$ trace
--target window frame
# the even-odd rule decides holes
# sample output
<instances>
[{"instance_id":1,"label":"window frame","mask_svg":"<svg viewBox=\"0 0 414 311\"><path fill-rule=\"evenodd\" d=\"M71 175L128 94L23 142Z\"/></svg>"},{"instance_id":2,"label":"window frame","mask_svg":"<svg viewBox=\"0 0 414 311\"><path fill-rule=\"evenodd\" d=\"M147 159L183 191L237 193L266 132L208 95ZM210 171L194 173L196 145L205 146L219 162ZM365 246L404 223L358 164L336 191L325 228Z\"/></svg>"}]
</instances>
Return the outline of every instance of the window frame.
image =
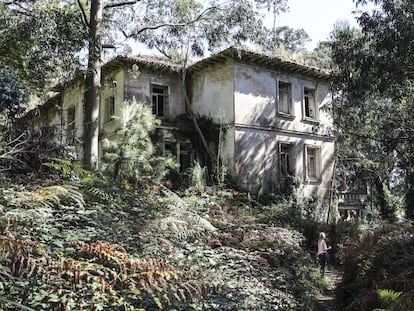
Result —
<instances>
[{"instance_id":1,"label":"window frame","mask_svg":"<svg viewBox=\"0 0 414 311\"><path fill-rule=\"evenodd\" d=\"M290 142L287 142L282 141L278 142L278 167L280 175L285 176L295 176L295 160L294 143ZM287 168L284 169L283 162L286 162L286 160L282 160L283 155L287 155L288 156L287 163L288 163ZM281 149L285 147L286 147L288 148L287 152Z\"/></svg>"},{"instance_id":2,"label":"window frame","mask_svg":"<svg viewBox=\"0 0 414 311\"><path fill-rule=\"evenodd\" d=\"M105 107L104 105L105 113L105 122L108 122L114 119L115 115L115 95L110 95L106 97L105 98Z\"/></svg>"},{"instance_id":3,"label":"window frame","mask_svg":"<svg viewBox=\"0 0 414 311\"><path fill-rule=\"evenodd\" d=\"M67 114L66 119L66 133L68 142L73 143L74 140L76 135L76 106L74 106L69 108L68 107L66 114Z\"/></svg>"},{"instance_id":4,"label":"window frame","mask_svg":"<svg viewBox=\"0 0 414 311\"><path fill-rule=\"evenodd\" d=\"M303 119L306 120L315 121L319 121L319 114L316 93L316 88L309 87L305 86L304 88L303 86ZM310 98L307 94L307 92L312 92L313 103L310 107L309 98ZM313 107L313 115L308 111L312 111L311 107L312 109Z\"/></svg>"},{"instance_id":5,"label":"window frame","mask_svg":"<svg viewBox=\"0 0 414 311\"><path fill-rule=\"evenodd\" d=\"M169 87L170 86L157 83L151 83L150 85L151 97L151 110L153 115L154 115L158 118L165 118L168 116L169 94ZM159 102L160 97L161 98L163 99L162 106L162 114L160 114L159 107L160 103ZM154 89L157 88L162 89L163 92L155 92ZM154 96L156 100L156 102L154 102L154 101Z\"/></svg>"},{"instance_id":6,"label":"window frame","mask_svg":"<svg viewBox=\"0 0 414 311\"><path fill-rule=\"evenodd\" d=\"M313 181L320 181L321 179L321 169L322 165L321 152L321 148L318 146L309 145L305 145L305 168L306 180ZM312 151L314 152L313 158L314 156L313 165L312 165L314 168L312 174L310 174L310 167L309 160L310 162L310 157L309 152Z\"/></svg>"},{"instance_id":7,"label":"window frame","mask_svg":"<svg viewBox=\"0 0 414 311\"><path fill-rule=\"evenodd\" d=\"M277 80L277 112L279 116L293 117L294 113L293 108L292 84L292 83L281 80ZM285 86L287 95L286 96L287 104L286 102L287 108L287 112L281 110L281 86Z\"/></svg>"}]
</instances>

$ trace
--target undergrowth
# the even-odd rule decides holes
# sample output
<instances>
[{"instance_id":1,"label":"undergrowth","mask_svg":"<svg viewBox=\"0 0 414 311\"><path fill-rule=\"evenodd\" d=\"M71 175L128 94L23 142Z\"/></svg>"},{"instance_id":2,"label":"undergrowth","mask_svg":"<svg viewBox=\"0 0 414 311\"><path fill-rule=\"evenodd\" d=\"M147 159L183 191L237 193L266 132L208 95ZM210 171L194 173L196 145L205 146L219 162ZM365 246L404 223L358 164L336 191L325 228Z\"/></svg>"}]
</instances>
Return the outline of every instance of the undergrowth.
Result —
<instances>
[{"instance_id":1,"label":"undergrowth","mask_svg":"<svg viewBox=\"0 0 414 311\"><path fill-rule=\"evenodd\" d=\"M206 187L202 193L183 196L162 187L159 193L154 192L152 187L125 187L101 181L82 183L76 178L71 181L30 175L18 177L19 183L3 180L0 189L0 229L0 307L9 310L150 310L312 310L314 297L323 286L312 257L303 248L304 236L293 229L257 221L260 217L258 204L247 195L229 190L216 191Z\"/></svg>"},{"instance_id":2,"label":"undergrowth","mask_svg":"<svg viewBox=\"0 0 414 311\"><path fill-rule=\"evenodd\" d=\"M405 223L387 224L367 234L361 240L348 240L340 255L343 265L343 281L338 290L338 299L343 305L346 310L403 310L414 310L414 270L413 266L414 258L414 229L410 222Z\"/></svg>"}]
</instances>

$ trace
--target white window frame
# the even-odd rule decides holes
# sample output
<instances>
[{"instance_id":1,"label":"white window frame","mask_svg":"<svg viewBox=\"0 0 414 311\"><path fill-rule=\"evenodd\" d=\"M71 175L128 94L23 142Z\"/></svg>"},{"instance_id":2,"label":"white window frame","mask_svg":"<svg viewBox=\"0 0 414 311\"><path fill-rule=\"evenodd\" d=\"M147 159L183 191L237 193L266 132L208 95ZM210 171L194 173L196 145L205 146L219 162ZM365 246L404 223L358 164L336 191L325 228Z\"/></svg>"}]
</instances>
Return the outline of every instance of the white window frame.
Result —
<instances>
[{"instance_id":1,"label":"white window frame","mask_svg":"<svg viewBox=\"0 0 414 311\"><path fill-rule=\"evenodd\" d=\"M282 142L278 142L278 165L280 174L285 176L288 175L295 176L295 164L294 166L295 161L294 144L290 142L286 142L280 141ZM284 168L283 162L286 162L285 156L283 156L287 154L288 158L287 168ZM287 153L284 149L283 151L284 146L288 148Z\"/></svg>"},{"instance_id":2,"label":"white window frame","mask_svg":"<svg viewBox=\"0 0 414 311\"><path fill-rule=\"evenodd\" d=\"M151 89L151 104L152 114L156 116L157 117L162 118L167 117L168 112L169 96L168 97L169 87L166 85L154 83L151 83L150 87ZM162 110L160 111L160 105L159 101L162 97L163 100L162 105ZM162 89L162 92L157 92L153 89Z\"/></svg>"},{"instance_id":3,"label":"white window frame","mask_svg":"<svg viewBox=\"0 0 414 311\"><path fill-rule=\"evenodd\" d=\"M292 85L291 83L280 80L278 80L277 83L277 104L278 102L277 108L278 114L284 116L282 115L289 116L293 116L293 111L292 90ZM281 102L282 104L281 91L281 86L287 87L286 88L286 101L287 99L286 105L287 111L282 111L282 107Z\"/></svg>"},{"instance_id":4,"label":"white window frame","mask_svg":"<svg viewBox=\"0 0 414 311\"><path fill-rule=\"evenodd\" d=\"M303 89L303 119L308 120L312 120L317 121L319 117L319 114L315 88L307 87L305 86ZM311 95L307 94L307 92L311 92Z\"/></svg>"},{"instance_id":5,"label":"white window frame","mask_svg":"<svg viewBox=\"0 0 414 311\"><path fill-rule=\"evenodd\" d=\"M305 145L305 169L306 179L308 180L319 181L321 178L321 167L322 163L321 158L321 148L317 146L309 145ZM313 167L312 171L310 171L310 167ZM310 154L311 150L313 153L313 155Z\"/></svg>"}]
</instances>

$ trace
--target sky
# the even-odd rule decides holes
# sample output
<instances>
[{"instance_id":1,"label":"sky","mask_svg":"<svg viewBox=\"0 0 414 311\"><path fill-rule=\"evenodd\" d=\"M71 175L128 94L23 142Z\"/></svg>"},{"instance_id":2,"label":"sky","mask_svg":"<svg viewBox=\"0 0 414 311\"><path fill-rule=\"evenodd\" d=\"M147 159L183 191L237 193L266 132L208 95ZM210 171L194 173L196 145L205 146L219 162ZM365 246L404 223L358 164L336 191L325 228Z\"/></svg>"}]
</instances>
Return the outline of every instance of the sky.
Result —
<instances>
[{"instance_id":1,"label":"sky","mask_svg":"<svg viewBox=\"0 0 414 311\"><path fill-rule=\"evenodd\" d=\"M328 39L329 35L332 30L335 23L340 20L349 22L351 26L358 27L356 20L356 16L352 12L357 10L353 0L288 0L288 4L289 10L286 12L281 12L277 17L277 26L289 26L296 29L303 28L312 40L305 46L310 50L314 49L319 41L323 41ZM148 50L140 45L132 45L133 53L141 53ZM273 23L272 17L265 19L268 27L272 27ZM366 8L371 8L374 6L371 5Z\"/></svg>"},{"instance_id":2,"label":"sky","mask_svg":"<svg viewBox=\"0 0 414 311\"><path fill-rule=\"evenodd\" d=\"M302 28L305 30L312 40L307 46L309 50L315 48L318 42L326 40L329 36L335 22L339 20L347 20L351 25L356 27L357 23L355 17L352 13L356 8L353 0L288 0L289 11L285 13L280 13L277 20L277 26L289 26L293 28Z\"/></svg>"}]
</instances>

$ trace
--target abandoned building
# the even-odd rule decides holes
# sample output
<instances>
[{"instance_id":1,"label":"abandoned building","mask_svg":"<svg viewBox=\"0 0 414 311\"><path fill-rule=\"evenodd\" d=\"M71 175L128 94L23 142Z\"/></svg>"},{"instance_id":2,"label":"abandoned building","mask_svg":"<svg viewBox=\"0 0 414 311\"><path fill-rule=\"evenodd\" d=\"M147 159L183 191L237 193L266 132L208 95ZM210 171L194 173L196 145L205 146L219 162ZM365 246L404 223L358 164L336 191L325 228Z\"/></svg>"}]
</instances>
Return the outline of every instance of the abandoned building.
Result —
<instances>
[{"instance_id":1,"label":"abandoned building","mask_svg":"<svg viewBox=\"0 0 414 311\"><path fill-rule=\"evenodd\" d=\"M123 126L122 107L132 98L147 103L161 123L158 127L157 141L162 152L175 154L181 170L191 166L195 158L204 163L209 163L205 151L188 112L195 115L212 154L216 156L227 169L229 175L242 189L257 193L264 193L277 190L286 175L297 176L304 184L304 195L327 198L331 187L334 165L334 138L332 134L331 99L327 73L318 69L258 53L236 48L230 48L188 66L184 85L181 68L160 58L140 56L119 56L103 65L100 103L100 142L105 138L111 138L117 129ZM82 77L71 82L43 108L46 112L38 113L35 119L35 127L57 128L55 134L64 145L74 145L80 159L83 151L85 81Z\"/></svg>"}]
</instances>

